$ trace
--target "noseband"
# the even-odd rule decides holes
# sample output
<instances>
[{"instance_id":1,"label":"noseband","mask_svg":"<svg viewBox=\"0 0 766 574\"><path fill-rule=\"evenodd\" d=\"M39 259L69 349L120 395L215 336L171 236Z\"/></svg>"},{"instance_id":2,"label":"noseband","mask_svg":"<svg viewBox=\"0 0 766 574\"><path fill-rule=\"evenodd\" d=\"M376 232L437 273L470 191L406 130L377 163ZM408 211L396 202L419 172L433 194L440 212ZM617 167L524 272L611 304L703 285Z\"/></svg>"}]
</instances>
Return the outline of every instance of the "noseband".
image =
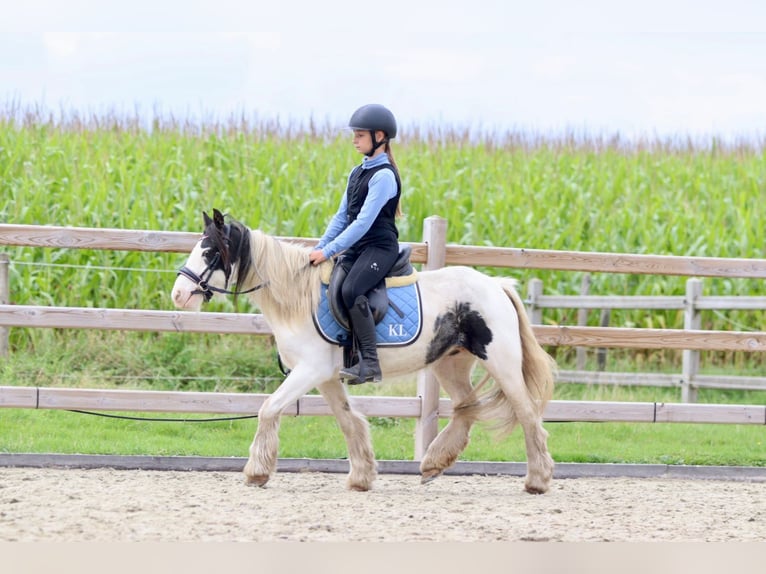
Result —
<instances>
[{"instance_id":1,"label":"noseband","mask_svg":"<svg viewBox=\"0 0 766 574\"><path fill-rule=\"evenodd\" d=\"M260 284L250 289L242 291L232 291L225 288L219 288L211 285L207 282L214 272L216 266L220 260L221 256L220 252L216 252L212 260L207 266L200 276L186 266L181 267L176 275L182 275L191 281L196 284L197 288L190 295L202 294L206 302L209 302L215 293L234 295L245 294L253 292L265 287L268 285L268 281ZM228 285L228 275L227 273L226 285Z\"/></svg>"}]
</instances>

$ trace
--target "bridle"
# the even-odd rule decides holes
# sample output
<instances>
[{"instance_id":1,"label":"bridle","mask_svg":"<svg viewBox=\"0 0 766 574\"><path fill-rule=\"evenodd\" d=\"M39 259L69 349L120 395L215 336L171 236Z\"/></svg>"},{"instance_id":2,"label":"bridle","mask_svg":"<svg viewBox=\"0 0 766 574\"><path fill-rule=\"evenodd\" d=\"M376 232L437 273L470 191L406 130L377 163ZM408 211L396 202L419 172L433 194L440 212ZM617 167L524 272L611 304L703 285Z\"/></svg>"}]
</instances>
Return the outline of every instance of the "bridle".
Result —
<instances>
[{"instance_id":1,"label":"bridle","mask_svg":"<svg viewBox=\"0 0 766 574\"><path fill-rule=\"evenodd\" d=\"M190 295L202 294L206 302L210 301L215 293L234 295L245 294L253 292L268 286L268 281L267 281L247 290L241 291L232 291L225 288L219 288L211 285L207 282L215 270L215 267L220 259L220 253L216 253L212 260L205 269L200 276L199 276L187 267L183 266L178 270L177 275L182 275L196 284L197 288Z\"/></svg>"},{"instance_id":2,"label":"bridle","mask_svg":"<svg viewBox=\"0 0 766 574\"><path fill-rule=\"evenodd\" d=\"M211 261L199 276L193 271L184 265L178 270L177 275L182 275L194 283L197 288L191 292L192 296L198 294L203 295L205 302L209 302L215 293L235 295L251 293L267 286L269 282L264 282L252 288L242 291L232 291L227 289L230 271L226 275L226 282L224 288L220 288L210 285L208 282L221 258L221 252L217 251Z\"/></svg>"}]
</instances>

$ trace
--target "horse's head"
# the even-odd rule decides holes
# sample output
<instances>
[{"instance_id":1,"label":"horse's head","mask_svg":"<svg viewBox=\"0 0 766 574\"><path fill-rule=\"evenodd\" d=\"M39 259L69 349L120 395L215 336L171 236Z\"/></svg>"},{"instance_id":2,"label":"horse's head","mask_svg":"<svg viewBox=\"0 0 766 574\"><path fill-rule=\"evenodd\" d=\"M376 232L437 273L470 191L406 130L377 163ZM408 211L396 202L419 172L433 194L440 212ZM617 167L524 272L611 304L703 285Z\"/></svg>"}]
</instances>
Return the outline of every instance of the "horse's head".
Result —
<instances>
[{"instance_id":1,"label":"horse's head","mask_svg":"<svg viewBox=\"0 0 766 574\"><path fill-rule=\"evenodd\" d=\"M191 252L184 266L180 269L172 291L172 299L177 308L199 310L203 302L209 301L215 294L235 294L239 291L228 291L229 285L237 282L238 277L245 277L250 267L249 248L249 234L247 228L237 222L226 223L224 215L214 208L212 219L203 211L204 233Z\"/></svg>"}]
</instances>

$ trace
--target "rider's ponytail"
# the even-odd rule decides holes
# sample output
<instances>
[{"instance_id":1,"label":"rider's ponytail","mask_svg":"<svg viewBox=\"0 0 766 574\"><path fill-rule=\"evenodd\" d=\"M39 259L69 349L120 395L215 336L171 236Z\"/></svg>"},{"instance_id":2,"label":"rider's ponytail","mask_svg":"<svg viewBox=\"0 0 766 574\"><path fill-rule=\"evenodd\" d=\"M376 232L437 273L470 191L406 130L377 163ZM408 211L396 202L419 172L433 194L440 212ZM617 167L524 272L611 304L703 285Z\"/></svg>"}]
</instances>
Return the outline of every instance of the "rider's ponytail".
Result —
<instances>
[{"instance_id":1,"label":"rider's ponytail","mask_svg":"<svg viewBox=\"0 0 766 574\"><path fill-rule=\"evenodd\" d=\"M398 173L398 167L395 161L390 144L390 140L385 142L385 147L384 149L388 156L389 161ZM396 217L400 217L403 216L403 212L401 208L401 197L396 210Z\"/></svg>"}]
</instances>

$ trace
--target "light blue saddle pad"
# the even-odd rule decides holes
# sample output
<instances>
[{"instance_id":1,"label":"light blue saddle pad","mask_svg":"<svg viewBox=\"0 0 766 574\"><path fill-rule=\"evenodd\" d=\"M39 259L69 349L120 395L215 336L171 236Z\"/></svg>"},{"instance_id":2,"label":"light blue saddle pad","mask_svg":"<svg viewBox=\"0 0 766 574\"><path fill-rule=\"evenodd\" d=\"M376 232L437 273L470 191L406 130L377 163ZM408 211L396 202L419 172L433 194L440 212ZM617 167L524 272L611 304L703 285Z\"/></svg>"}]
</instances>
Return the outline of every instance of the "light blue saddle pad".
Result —
<instances>
[{"instance_id":1,"label":"light blue saddle pad","mask_svg":"<svg viewBox=\"0 0 766 574\"><path fill-rule=\"evenodd\" d=\"M414 283L410 285L399 287L387 287L387 296L394 306L389 305L386 315L376 326L378 346L405 346L414 342L420 334L422 329L422 309L418 284ZM321 295L319 305L314 317L314 322L320 335L329 342L340 345L350 344L350 333L336 321L329 307L327 296L328 286L323 284L321 288ZM397 309L401 311L403 316L399 315Z\"/></svg>"}]
</instances>

